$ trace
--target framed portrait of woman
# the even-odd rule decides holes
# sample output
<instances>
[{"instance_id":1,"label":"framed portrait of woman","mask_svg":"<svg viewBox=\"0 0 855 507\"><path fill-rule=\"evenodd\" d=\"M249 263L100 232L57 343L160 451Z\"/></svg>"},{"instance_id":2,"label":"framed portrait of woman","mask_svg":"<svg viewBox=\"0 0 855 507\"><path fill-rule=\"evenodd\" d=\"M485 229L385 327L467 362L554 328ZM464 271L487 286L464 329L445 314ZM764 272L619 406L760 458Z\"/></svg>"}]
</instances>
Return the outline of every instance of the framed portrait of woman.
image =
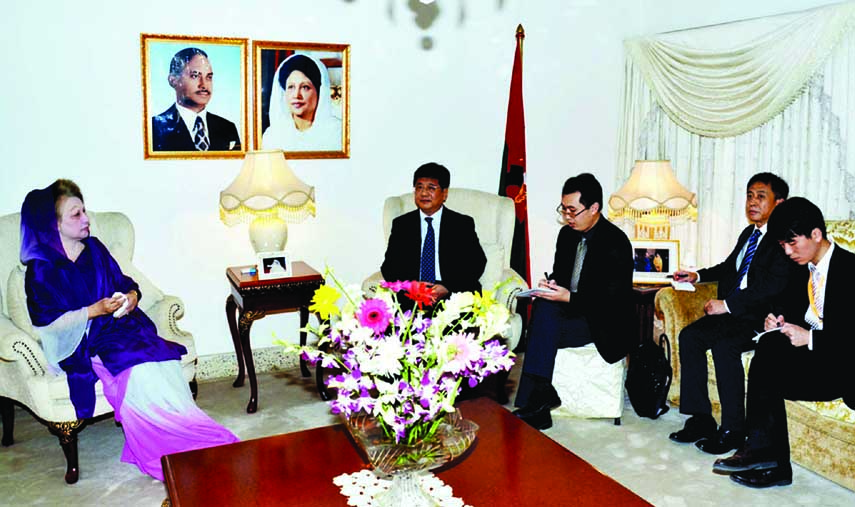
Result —
<instances>
[{"instance_id":1,"label":"framed portrait of woman","mask_svg":"<svg viewBox=\"0 0 855 507\"><path fill-rule=\"evenodd\" d=\"M283 149L287 158L349 158L349 92L350 46L341 44L253 41L253 92L254 146L258 149Z\"/></svg>"},{"instance_id":2,"label":"framed portrait of woman","mask_svg":"<svg viewBox=\"0 0 855 507\"><path fill-rule=\"evenodd\" d=\"M249 142L247 138L248 128L247 87L248 39L171 35L141 34L141 67L142 71L144 158L235 158L244 156Z\"/></svg>"}]
</instances>

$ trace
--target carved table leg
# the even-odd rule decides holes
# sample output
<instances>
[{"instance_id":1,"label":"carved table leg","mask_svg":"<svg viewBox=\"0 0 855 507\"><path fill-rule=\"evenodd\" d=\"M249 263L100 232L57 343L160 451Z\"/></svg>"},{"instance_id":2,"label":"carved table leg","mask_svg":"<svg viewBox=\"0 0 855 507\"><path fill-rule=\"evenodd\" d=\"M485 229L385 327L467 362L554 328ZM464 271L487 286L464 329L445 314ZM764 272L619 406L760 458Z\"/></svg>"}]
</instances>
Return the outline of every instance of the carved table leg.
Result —
<instances>
[{"instance_id":1,"label":"carved table leg","mask_svg":"<svg viewBox=\"0 0 855 507\"><path fill-rule=\"evenodd\" d=\"M0 415L2 415L2 423L3 427L2 438L2 445L6 447L13 445L14 418L14 404L11 399L4 397L0 397Z\"/></svg>"},{"instance_id":2,"label":"carved table leg","mask_svg":"<svg viewBox=\"0 0 855 507\"><path fill-rule=\"evenodd\" d=\"M300 331L300 346L307 346L307 333L304 329L308 323L309 312L307 307L299 307ZM310 377L310 373L306 361L300 356L300 365L301 375L304 377Z\"/></svg>"},{"instance_id":3,"label":"carved table leg","mask_svg":"<svg viewBox=\"0 0 855 507\"><path fill-rule=\"evenodd\" d=\"M242 351L246 368L250 383L250 389L251 393L249 402L246 409L247 413L255 413L257 410L257 398L258 394L256 374L250 341L250 329L253 321L265 317L265 311L243 311L240 316L238 325Z\"/></svg>"},{"instance_id":4,"label":"carved table leg","mask_svg":"<svg viewBox=\"0 0 855 507\"><path fill-rule=\"evenodd\" d=\"M48 423L48 428L51 433L58 437L67 462L67 470L65 476L65 480L67 484L73 484L77 482L79 477L78 449L77 444L77 435L84 425L86 421L80 420L65 422L52 422Z\"/></svg>"},{"instance_id":5,"label":"carved table leg","mask_svg":"<svg viewBox=\"0 0 855 507\"><path fill-rule=\"evenodd\" d=\"M229 295L226 300L226 313L229 329L232 337L235 350L238 369L238 373L237 377L233 383L233 387L240 387L244 385L245 372L245 368L241 341L236 320L237 305L233 295Z\"/></svg>"}]
</instances>

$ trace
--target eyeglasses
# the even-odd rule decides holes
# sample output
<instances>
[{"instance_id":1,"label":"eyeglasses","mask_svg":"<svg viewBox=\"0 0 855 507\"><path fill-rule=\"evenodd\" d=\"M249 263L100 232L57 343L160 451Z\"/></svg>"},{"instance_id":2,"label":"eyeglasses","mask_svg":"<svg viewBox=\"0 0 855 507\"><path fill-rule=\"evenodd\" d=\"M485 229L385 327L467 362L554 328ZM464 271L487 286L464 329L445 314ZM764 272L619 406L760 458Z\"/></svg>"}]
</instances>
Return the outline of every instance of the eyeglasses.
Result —
<instances>
[{"instance_id":1,"label":"eyeglasses","mask_svg":"<svg viewBox=\"0 0 855 507\"><path fill-rule=\"evenodd\" d=\"M567 215L573 218L577 217L589 208L585 207L579 210L575 210L570 207L559 204L556 210L557 213L563 215Z\"/></svg>"}]
</instances>

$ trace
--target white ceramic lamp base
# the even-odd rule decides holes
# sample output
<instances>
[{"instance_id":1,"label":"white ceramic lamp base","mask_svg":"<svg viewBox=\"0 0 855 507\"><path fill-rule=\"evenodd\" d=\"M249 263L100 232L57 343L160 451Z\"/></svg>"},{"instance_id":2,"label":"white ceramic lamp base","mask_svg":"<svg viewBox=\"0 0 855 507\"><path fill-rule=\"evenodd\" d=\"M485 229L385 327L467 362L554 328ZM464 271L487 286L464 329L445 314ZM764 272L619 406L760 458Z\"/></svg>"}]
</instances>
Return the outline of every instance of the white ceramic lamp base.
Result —
<instances>
[{"instance_id":1,"label":"white ceramic lamp base","mask_svg":"<svg viewBox=\"0 0 855 507\"><path fill-rule=\"evenodd\" d=\"M287 240L287 225L285 221L276 216L261 216L254 219L250 224L249 229L250 241L256 253L261 252L265 252L284 251Z\"/></svg>"}]
</instances>

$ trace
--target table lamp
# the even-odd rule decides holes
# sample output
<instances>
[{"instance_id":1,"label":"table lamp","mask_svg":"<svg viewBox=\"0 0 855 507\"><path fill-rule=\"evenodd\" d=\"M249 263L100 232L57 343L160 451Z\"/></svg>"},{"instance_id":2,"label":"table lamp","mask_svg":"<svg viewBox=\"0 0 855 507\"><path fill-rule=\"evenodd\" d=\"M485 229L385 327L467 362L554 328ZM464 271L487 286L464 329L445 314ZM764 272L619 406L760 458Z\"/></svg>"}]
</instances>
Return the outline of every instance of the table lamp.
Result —
<instances>
[{"instance_id":1,"label":"table lamp","mask_svg":"<svg viewBox=\"0 0 855 507\"><path fill-rule=\"evenodd\" d=\"M241 223L250 223L249 230L251 244L256 252L266 252L283 251L287 240L287 223L298 223L316 214L314 188L301 181L293 172L289 166L282 150L247 151L240 173L233 182L220 193L220 220L229 226Z\"/></svg>"},{"instance_id":2,"label":"table lamp","mask_svg":"<svg viewBox=\"0 0 855 507\"><path fill-rule=\"evenodd\" d=\"M670 239L671 223L673 219L682 217L692 220L697 219L697 202L696 195L685 188L676 178L669 160L637 160L629 178L623 186L609 198L609 218L613 220L627 220L635 225L635 239Z\"/></svg>"}]
</instances>

